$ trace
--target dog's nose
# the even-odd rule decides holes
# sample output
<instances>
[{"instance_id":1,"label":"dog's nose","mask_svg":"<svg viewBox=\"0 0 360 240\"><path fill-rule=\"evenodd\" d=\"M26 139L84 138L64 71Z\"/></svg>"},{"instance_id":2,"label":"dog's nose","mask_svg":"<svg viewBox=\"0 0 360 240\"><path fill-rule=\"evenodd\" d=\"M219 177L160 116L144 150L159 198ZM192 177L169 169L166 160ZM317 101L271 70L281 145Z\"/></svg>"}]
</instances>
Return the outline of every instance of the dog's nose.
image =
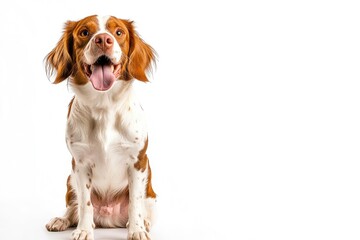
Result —
<instances>
[{"instance_id":1,"label":"dog's nose","mask_svg":"<svg viewBox=\"0 0 360 240\"><path fill-rule=\"evenodd\" d=\"M111 47L112 47L113 43L113 40L109 34L104 33L96 36L94 40L96 45L101 49L104 51L105 51Z\"/></svg>"}]
</instances>

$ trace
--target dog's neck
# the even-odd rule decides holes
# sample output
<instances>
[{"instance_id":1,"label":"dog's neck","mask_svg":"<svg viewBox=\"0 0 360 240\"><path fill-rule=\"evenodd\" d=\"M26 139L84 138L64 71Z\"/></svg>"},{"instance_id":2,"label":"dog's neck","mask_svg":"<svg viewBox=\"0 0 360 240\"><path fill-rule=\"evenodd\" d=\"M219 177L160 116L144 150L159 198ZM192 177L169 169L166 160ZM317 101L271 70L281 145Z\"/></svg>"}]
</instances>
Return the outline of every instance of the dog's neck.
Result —
<instances>
[{"instance_id":1,"label":"dog's neck","mask_svg":"<svg viewBox=\"0 0 360 240\"><path fill-rule=\"evenodd\" d=\"M104 110L119 109L126 106L123 106L133 98L133 80L127 81L121 80L117 80L114 84L110 90L102 92L95 90L91 84L92 83L88 83L84 85L77 85L71 86L74 92L76 97L77 103L89 109L94 110Z\"/></svg>"}]
</instances>

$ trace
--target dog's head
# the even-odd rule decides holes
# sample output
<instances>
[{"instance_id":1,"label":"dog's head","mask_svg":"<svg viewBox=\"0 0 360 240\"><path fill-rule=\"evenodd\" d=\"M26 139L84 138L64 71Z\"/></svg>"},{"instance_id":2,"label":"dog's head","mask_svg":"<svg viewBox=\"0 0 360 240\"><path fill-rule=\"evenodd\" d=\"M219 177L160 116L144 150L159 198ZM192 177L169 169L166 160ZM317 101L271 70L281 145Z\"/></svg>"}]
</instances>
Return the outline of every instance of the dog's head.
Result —
<instances>
[{"instance_id":1,"label":"dog's head","mask_svg":"<svg viewBox=\"0 0 360 240\"><path fill-rule=\"evenodd\" d=\"M155 58L155 53L153 49L139 37L135 30L132 22L111 16L101 17L94 15L85 18L79 21L70 21L66 22L63 34L56 46L46 57L46 68L48 75L52 75L55 69L55 78L54 83L59 83L68 78L69 78L72 84L83 85L90 81L95 89L99 91L105 91L111 88L111 87L116 80L129 80L134 78L143 81L148 81L146 73Z\"/></svg>"}]
</instances>

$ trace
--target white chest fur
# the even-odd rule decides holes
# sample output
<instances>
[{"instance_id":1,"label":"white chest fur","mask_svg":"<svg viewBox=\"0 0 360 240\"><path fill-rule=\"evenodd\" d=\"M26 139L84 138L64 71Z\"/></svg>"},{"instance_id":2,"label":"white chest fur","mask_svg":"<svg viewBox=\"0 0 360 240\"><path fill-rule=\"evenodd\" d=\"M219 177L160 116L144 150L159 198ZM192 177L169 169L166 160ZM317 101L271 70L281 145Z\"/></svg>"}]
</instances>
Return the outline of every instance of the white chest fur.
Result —
<instances>
[{"instance_id":1,"label":"white chest fur","mask_svg":"<svg viewBox=\"0 0 360 240\"><path fill-rule=\"evenodd\" d=\"M90 84L75 87L74 90L76 96L72 104L67 124L67 145L76 162L90 166L97 166L92 170L93 187L104 194L109 191L117 191L126 187L128 183L127 171L129 164L136 162L139 151L144 147L147 135L144 113L140 105L136 100L133 92L132 81L117 81L111 89L107 92L96 92Z\"/></svg>"}]
</instances>

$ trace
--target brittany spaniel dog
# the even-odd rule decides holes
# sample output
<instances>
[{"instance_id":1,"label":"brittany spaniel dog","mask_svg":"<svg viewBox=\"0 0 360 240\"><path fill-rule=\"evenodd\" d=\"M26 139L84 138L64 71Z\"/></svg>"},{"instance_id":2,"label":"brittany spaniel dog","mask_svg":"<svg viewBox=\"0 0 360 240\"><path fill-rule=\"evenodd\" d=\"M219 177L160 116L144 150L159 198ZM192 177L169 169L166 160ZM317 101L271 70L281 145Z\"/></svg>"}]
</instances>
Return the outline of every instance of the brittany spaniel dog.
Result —
<instances>
[{"instance_id":1,"label":"brittany spaniel dog","mask_svg":"<svg viewBox=\"0 0 360 240\"><path fill-rule=\"evenodd\" d=\"M148 145L148 137L143 109L135 96L133 89L133 81L147 81L146 71L150 68L155 59L155 51L139 37L131 21L121 19L111 16L99 16L93 15L78 21L68 21L65 25L63 35L55 47L45 58L47 74L55 76L54 83L59 83L67 79L75 94L69 105L67 120L66 140L67 146L72 156L72 170L67 182L66 204L67 208L64 216L52 219L45 227L50 231L63 231L70 227L76 227L72 234L72 240L89 240L94 239L94 226L107 228L118 227L128 227L128 240L150 240L149 231L153 216L153 207L156 196L151 183L151 170L146 152Z\"/></svg>"}]
</instances>

